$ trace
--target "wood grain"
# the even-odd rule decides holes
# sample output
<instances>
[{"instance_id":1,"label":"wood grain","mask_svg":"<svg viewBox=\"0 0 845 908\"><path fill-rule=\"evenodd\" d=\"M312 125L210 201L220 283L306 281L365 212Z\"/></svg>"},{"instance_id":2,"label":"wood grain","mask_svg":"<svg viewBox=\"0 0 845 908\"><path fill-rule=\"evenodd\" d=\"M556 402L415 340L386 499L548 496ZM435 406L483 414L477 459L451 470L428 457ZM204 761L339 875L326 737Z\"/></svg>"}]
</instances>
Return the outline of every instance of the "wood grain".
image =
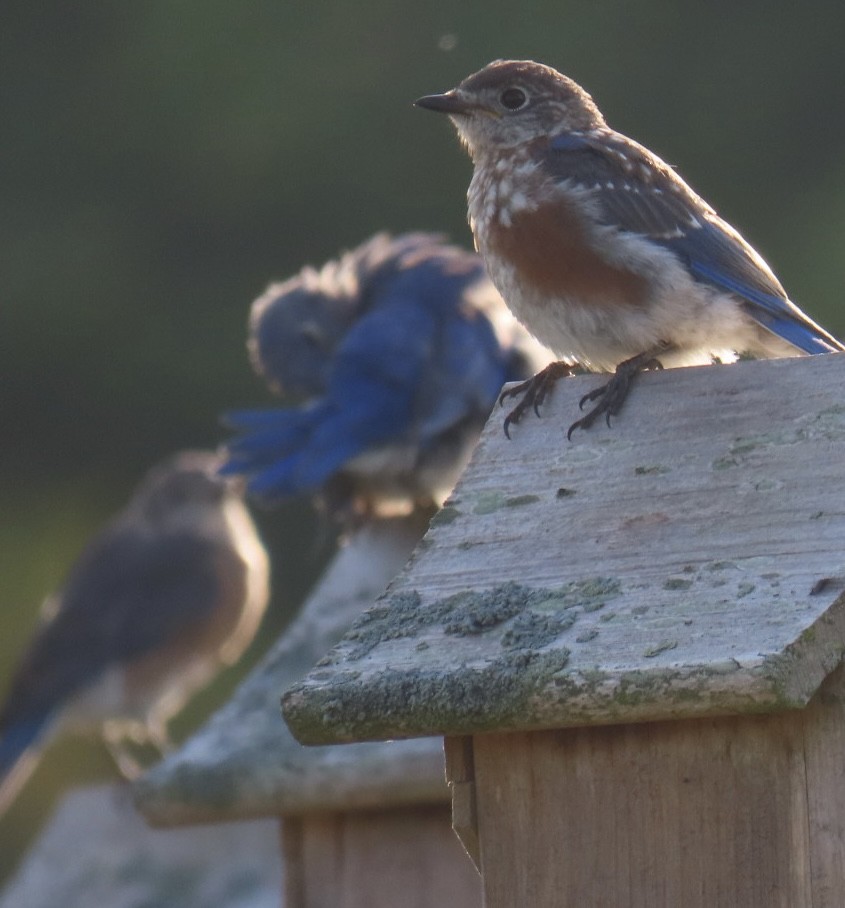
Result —
<instances>
[{"instance_id":1,"label":"wood grain","mask_svg":"<svg viewBox=\"0 0 845 908\"><path fill-rule=\"evenodd\" d=\"M449 827L449 811L445 806L432 806L400 811L362 811L351 813L331 813L284 821L283 849L286 868L297 866L297 873L288 873L284 903L287 908L395 908L400 905L410 908L472 908L481 906L481 884L478 874Z\"/></svg>"},{"instance_id":2,"label":"wood grain","mask_svg":"<svg viewBox=\"0 0 845 908\"><path fill-rule=\"evenodd\" d=\"M530 415L504 438L500 410L493 414L470 465L406 569L319 667L284 696L284 713L295 736L309 744L442 734L549 728L781 710L804 706L842 657L845 635L845 355L832 355L646 373L610 429L601 424L565 440L581 395L601 381L597 375L560 380L538 420Z\"/></svg>"},{"instance_id":3,"label":"wood grain","mask_svg":"<svg viewBox=\"0 0 845 908\"><path fill-rule=\"evenodd\" d=\"M653 908L658 905L691 908L790 908L813 905L811 891L806 786L800 723L793 715L705 720L477 737L476 759L482 868L487 908L521 905L548 908Z\"/></svg>"},{"instance_id":4,"label":"wood grain","mask_svg":"<svg viewBox=\"0 0 845 908\"><path fill-rule=\"evenodd\" d=\"M845 735L845 667L832 673L806 709L777 716L734 717L475 737L474 754L481 860L487 908L527 904L541 908L647 908L682 905L686 908L760 908L801 906L831 908L845 904L845 780L842 757Z\"/></svg>"},{"instance_id":5,"label":"wood grain","mask_svg":"<svg viewBox=\"0 0 845 908\"><path fill-rule=\"evenodd\" d=\"M446 768L446 778L451 792L452 808L452 828L472 861L476 869L480 870L480 845L478 835L477 803L472 736L461 736L444 738L444 749Z\"/></svg>"}]
</instances>

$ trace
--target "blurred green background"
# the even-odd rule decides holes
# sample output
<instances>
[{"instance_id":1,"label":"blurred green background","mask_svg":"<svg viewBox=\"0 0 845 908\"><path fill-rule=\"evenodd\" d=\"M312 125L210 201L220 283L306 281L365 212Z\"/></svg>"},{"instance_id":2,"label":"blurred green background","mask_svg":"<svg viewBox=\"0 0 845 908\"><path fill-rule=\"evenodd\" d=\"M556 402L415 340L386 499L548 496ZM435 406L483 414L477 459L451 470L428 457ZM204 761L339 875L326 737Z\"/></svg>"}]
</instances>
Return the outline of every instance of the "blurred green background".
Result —
<instances>
[{"instance_id":1,"label":"blurred green background","mask_svg":"<svg viewBox=\"0 0 845 908\"><path fill-rule=\"evenodd\" d=\"M310 2L159 0L73 4L6 2L0 29L0 409L5 438L0 453L0 691L34 626L40 601L60 580L85 541L125 500L147 466L178 448L218 444L220 410L270 400L244 357L245 322L250 301L270 279L284 278L306 263L318 264L381 229L437 229L468 245L464 200L470 167L447 122L410 106L414 97L446 88L495 57L532 57L559 68L588 87L613 126L646 143L670 162L764 254L798 303L833 332L844 335L845 235L845 6L831 1L802 5L772 0L528 2ZM306 503L257 515L274 560L275 600L251 659L267 647L318 575L329 550ZM57 741L23 795L0 823L0 878L9 872L67 783L111 778L111 765L97 745L67 738ZM177 737L196 725L237 681L233 670L177 725Z\"/></svg>"}]
</instances>

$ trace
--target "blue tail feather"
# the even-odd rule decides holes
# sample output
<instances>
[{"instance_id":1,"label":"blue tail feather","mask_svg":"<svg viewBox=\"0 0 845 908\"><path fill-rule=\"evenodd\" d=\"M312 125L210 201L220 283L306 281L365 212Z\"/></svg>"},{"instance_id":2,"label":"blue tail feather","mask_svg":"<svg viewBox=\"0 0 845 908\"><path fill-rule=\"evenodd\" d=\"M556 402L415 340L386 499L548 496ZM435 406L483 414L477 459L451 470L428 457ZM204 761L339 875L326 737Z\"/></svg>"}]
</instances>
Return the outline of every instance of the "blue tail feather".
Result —
<instances>
[{"instance_id":1,"label":"blue tail feather","mask_svg":"<svg viewBox=\"0 0 845 908\"><path fill-rule=\"evenodd\" d=\"M39 742L49 721L49 716L45 714L16 722L3 731L0 741L0 817L14 799L34 768L36 761L35 747Z\"/></svg>"}]
</instances>

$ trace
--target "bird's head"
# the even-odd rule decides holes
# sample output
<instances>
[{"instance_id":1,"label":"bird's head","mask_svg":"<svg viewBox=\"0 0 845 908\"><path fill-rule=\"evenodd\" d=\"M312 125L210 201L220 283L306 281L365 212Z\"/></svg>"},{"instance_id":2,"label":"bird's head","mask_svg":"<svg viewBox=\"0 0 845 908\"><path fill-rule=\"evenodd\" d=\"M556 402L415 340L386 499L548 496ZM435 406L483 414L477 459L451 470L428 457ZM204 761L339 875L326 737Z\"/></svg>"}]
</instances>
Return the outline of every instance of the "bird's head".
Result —
<instances>
[{"instance_id":1,"label":"bird's head","mask_svg":"<svg viewBox=\"0 0 845 908\"><path fill-rule=\"evenodd\" d=\"M130 501L129 508L132 514L159 527L194 526L200 517L218 511L228 497L239 497L240 491L236 484L220 475L218 471L223 462L221 455L210 451L181 451L149 470Z\"/></svg>"},{"instance_id":2,"label":"bird's head","mask_svg":"<svg viewBox=\"0 0 845 908\"><path fill-rule=\"evenodd\" d=\"M342 269L337 262L330 262L319 271L307 266L295 277L284 282L274 283L252 304L249 325L248 352L255 371L265 378L273 391L293 398L306 399L317 397L325 393L335 352L355 318L358 286L355 274L349 269Z\"/></svg>"},{"instance_id":3,"label":"bird's head","mask_svg":"<svg viewBox=\"0 0 845 908\"><path fill-rule=\"evenodd\" d=\"M498 60L464 79L456 88L444 93L425 96L415 102L417 106L449 115L473 159L506 148L514 147L541 137L572 130L587 130L604 126L604 119L588 93L572 80L550 67L531 61Z\"/></svg>"}]
</instances>

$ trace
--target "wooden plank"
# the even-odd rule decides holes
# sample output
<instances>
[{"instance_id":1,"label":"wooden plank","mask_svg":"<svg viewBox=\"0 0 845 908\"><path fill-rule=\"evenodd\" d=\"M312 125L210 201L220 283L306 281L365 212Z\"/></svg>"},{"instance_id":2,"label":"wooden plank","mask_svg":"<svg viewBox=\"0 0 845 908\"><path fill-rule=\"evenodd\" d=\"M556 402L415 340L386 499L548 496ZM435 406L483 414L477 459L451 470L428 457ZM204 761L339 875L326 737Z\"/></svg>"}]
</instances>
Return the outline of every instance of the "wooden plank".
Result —
<instances>
[{"instance_id":1,"label":"wooden plank","mask_svg":"<svg viewBox=\"0 0 845 908\"><path fill-rule=\"evenodd\" d=\"M478 834L477 807L472 736L461 736L444 738L444 750L446 766L446 778L451 791L452 805L452 828L472 861L476 869L480 869L480 848Z\"/></svg>"},{"instance_id":2,"label":"wooden plank","mask_svg":"<svg viewBox=\"0 0 845 908\"><path fill-rule=\"evenodd\" d=\"M840 908L845 902L845 667L840 666L828 679L811 705L803 714L805 749L808 782L809 830L812 880L813 884L813 908Z\"/></svg>"},{"instance_id":3,"label":"wooden plank","mask_svg":"<svg viewBox=\"0 0 845 908\"><path fill-rule=\"evenodd\" d=\"M283 905L287 908L301 908L305 904L306 892L304 822L301 817L291 817L280 822L281 857L282 864L285 868Z\"/></svg>"},{"instance_id":4,"label":"wooden plank","mask_svg":"<svg viewBox=\"0 0 845 908\"><path fill-rule=\"evenodd\" d=\"M778 716L718 719L475 737L475 751L482 867L487 908L529 905L539 908L650 908L660 905L694 908L790 908L817 904L812 900L802 722L799 714Z\"/></svg>"},{"instance_id":5,"label":"wooden plank","mask_svg":"<svg viewBox=\"0 0 845 908\"><path fill-rule=\"evenodd\" d=\"M480 843L478 833L477 806L476 788L473 782L460 782L451 784L452 798L452 829L475 867L480 873Z\"/></svg>"},{"instance_id":6,"label":"wooden plank","mask_svg":"<svg viewBox=\"0 0 845 908\"><path fill-rule=\"evenodd\" d=\"M450 827L448 807L431 806L407 810L363 811L317 815L285 820L285 867L289 876L285 897L286 908L394 908L399 905L415 908L470 908L481 905L481 885L479 877Z\"/></svg>"},{"instance_id":7,"label":"wooden plank","mask_svg":"<svg viewBox=\"0 0 845 908\"><path fill-rule=\"evenodd\" d=\"M445 775L448 783L474 782L474 771L473 740L472 736L451 736L445 738L443 744L445 763Z\"/></svg>"},{"instance_id":8,"label":"wooden plank","mask_svg":"<svg viewBox=\"0 0 845 908\"><path fill-rule=\"evenodd\" d=\"M493 414L467 470L406 569L319 667L284 696L284 714L298 739L313 744L435 734L449 735L728 714L804 706L839 660L845 638L842 554L845 548L845 403L845 355L834 355L645 373L611 429L601 424L565 440L580 396L600 380L594 375L561 380L539 419L529 416L505 439L499 411Z\"/></svg>"}]
</instances>

